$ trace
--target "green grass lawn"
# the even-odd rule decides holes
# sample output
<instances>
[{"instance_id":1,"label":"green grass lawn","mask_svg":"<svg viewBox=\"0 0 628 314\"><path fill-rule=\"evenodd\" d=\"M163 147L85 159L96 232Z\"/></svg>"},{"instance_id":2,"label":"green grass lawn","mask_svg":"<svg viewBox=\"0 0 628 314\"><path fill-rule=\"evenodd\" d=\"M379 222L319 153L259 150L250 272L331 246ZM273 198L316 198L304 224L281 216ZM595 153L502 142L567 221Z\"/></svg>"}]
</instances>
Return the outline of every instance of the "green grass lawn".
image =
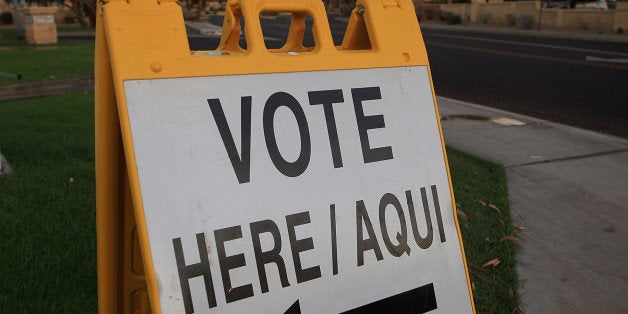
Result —
<instances>
[{"instance_id":1,"label":"green grass lawn","mask_svg":"<svg viewBox=\"0 0 628 314\"><path fill-rule=\"evenodd\" d=\"M57 28L57 33L76 32L81 32L94 31L94 27L85 27L78 25L59 25L58 23ZM17 32L14 26L10 28L0 29L0 37L16 37Z\"/></svg>"},{"instance_id":2,"label":"green grass lawn","mask_svg":"<svg viewBox=\"0 0 628 314\"><path fill-rule=\"evenodd\" d=\"M3 155L8 158L14 171L13 178L0 180L0 313L96 313L96 262L94 184L93 93L0 102L0 145Z\"/></svg>"},{"instance_id":3,"label":"green grass lawn","mask_svg":"<svg viewBox=\"0 0 628 314\"><path fill-rule=\"evenodd\" d=\"M459 224L462 235L471 280L473 284L473 292L477 313L518 313L518 299L516 295L517 277L515 271L515 253L517 237L511 219L508 204L508 196L505 171L503 167L481 160L448 147L447 152L457 206ZM493 266L483 266L488 262L498 258L499 263Z\"/></svg>"},{"instance_id":4,"label":"green grass lawn","mask_svg":"<svg viewBox=\"0 0 628 314\"><path fill-rule=\"evenodd\" d=\"M63 40L56 44L35 46L29 45L23 40L18 40L14 38L0 38L0 85L9 85L30 82L63 78L90 76L94 75L93 61L94 55L94 41L72 40ZM17 79L17 75L21 76L20 80Z\"/></svg>"},{"instance_id":5,"label":"green grass lawn","mask_svg":"<svg viewBox=\"0 0 628 314\"><path fill-rule=\"evenodd\" d=\"M13 178L0 180L0 313L58 313L95 313L97 301L94 190L94 135L93 93L60 96L0 102L0 147L15 171ZM504 169L448 148L448 153L454 188L459 210L459 217L478 313L511 313L517 311L513 252L515 248L514 241L503 239L513 234L508 208ZM484 263L495 258L500 260L499 265L481 267Z\"/></svg>"}]
</instances>

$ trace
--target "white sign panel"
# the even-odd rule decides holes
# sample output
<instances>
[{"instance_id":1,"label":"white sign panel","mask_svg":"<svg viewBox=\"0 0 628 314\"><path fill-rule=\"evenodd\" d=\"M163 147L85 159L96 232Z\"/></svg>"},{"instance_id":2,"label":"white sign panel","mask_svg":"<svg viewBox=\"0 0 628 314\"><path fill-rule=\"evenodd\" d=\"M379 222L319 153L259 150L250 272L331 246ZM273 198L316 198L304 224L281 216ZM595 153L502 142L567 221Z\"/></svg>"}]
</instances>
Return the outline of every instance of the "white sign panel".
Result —
<instances>
[{"instance_id":1,"label":"white sign panel","mask_svg":"<svg viewBox=\"0 0 628 314\"><path fill-rule=\"evenodd\" d=\"M448 182L427 67L401 67L395 68L125 81L125 92L149 240L163 312L290 313L337 313L354 310L379 311L395 306L409 307L412 312L462 313L472 311L458 236L456 231Z\"/></svg>"}]
</instances>

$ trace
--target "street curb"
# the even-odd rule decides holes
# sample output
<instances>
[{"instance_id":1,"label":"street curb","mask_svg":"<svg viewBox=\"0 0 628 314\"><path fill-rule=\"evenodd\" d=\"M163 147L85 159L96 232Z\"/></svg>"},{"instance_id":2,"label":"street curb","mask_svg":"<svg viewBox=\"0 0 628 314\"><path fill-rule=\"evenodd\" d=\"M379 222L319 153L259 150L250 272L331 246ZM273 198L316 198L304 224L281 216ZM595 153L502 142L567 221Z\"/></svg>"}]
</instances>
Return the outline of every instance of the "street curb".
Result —
<instances>
[{"instance_id":1,"label":"street curb","mask_svg":"<svg viewBox=\"0 0 628 314\"><path fill-rule=\"evenodd\" d=\"M462 32L470 32L495 34L512 35L532 36L544 38L557 38L594 41L622 43L628 43L628 36L611 35L603 34L588 34L568 33L556 31L512 29L500 27L492 28L486 28L473 26L453 25L443 25L419 23L422 30L444 30Z\"/></svg>"},{"instance_id":2,"label":"street curb","mask_svg":"<svg viewBox=\"0 0 628 314\"><path fill-rule=\"evenodd\" d=\"M496 117L506 116L539 124L544 124L559 129L567 130L572 133L576 134L589 136L600 139L618 143L628 145L628 140L621 137L593 131L577 127L541 119L495 108L458 100L436 95L437 102L444 101L454 103L471 108L494 113ZM448 117L444 116L440 116L442 119Z\"/></svg>"}]
</instances>

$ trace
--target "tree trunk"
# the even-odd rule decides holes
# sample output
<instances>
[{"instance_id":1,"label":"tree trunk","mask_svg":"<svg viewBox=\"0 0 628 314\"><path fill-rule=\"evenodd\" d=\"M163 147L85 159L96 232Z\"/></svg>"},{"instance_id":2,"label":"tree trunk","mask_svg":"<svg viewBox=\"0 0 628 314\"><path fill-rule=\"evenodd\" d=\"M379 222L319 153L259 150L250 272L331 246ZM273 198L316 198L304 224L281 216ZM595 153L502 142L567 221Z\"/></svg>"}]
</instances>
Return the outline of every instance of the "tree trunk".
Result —
<instances>
[{"instance_id":1,"label":"tree trunk","mask_svg":"<svg viewBox=\"0 0 628 314\"><path fill-rule=\"evenodd\" d=\"M89 20L89 26L91 27L95 27L96 19L96 2L94 1L83 1L83 6L84 12L87 17Z\"/></svg>"},{"instance_id":2,"label":"tree trunk","mask_svg":"<svg viewBox=\"0 0 628 314\"><path fill-rule=\"evenodd\" d=\"M76 0L73 10L76 16L76 18L80 25L84 27L85 26L87 26L87 22L86 24L83 8L83 0Z\"/></svg>"},{"instance_id":3,"label":"tree trunk","mask_svg":"<svg viewBox=\"0 0 628 314\"><path fill-rule=\"evenodd\" d=\"M196 15L196 18L197 20L200 19L201 16L206 3L206 0L200 0L198 4Z\"/></svg>"},{"instance_id":4,"label":"tree trunk","mask_svg":"<svg viewBox=\"0 0 628 314\"><path fill-rule=\"evenodd\" d=\"M13 12L15 24L16 25L17 39L23 39L24 37L24 30L21 24L21 17L19 12L19 8L18 1L16 0L12 0L13 6Z\"/></svg>"}]
</instances>

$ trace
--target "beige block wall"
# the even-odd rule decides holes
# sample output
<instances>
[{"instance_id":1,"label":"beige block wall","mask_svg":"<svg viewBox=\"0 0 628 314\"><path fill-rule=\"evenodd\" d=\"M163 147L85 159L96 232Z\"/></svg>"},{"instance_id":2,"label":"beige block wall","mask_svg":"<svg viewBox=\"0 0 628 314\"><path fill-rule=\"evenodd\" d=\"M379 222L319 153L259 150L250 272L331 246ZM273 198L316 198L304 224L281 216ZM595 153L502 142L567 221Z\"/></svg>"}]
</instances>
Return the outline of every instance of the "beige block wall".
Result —
<instances>
[{"instance_id":1,"label":"beige block wall","mask_svg":"<svg viewBox=\"0 0 628 314\"><path fill-rule=\"evenodd\" d=\"M436 20L440 19L441 7L441 5L437 4L419 4L414 6L417 13L421 15L423 19L427 20L432 19Z\"/></svg>"},{"instance_id":2,"label":"beige block wall","mask_svg":"<svg viewBox=\"0 0 628 314\"><path fill-rule=\"evenodd\" d=\"M552 26L561 27L617 30L618 27L623 27L628 33L628 2L618 2L618 6L617 10L598 10L576 9L542 9L541 25L545 26ZM457 4L442 4L440 10L460 15L463 21L482 22L481 17L489 16L488 21L489 24L507 24L506 15L511 14L517 16L528 14L534 16L538 23L540 5L538 1L513 1L511 2L500 2Z\"/></svg>"},{"instance_id":3,"label":"beige block wall","mask_svg":"<svg viewBox=\"0 0 628 314\"><path fill-rule=\"evenodd\" d=\"M524 14L529 14L534 16L538 16L539 4L539 2L535 1L518 1L520 2L516 2L515 11L512 13L518 16Z\"/></svg>"},{"instance_id":4,"label":"beige block wall","mask_svg":"<svg viewBox=\"0 0 628 314\"><path fill-rule=\"evenodd\" d=\"M561 10L562 16L562 21L556 21L561 24L556 26L589 29L612 29L615 11L605 10L581 10L576 9L572 10Z\"/></svg>"},{"instance_id":5,"label":"beige block wall","mask_svg":"<svg viewBox=\"0 0 628 314\"><path fill-rule=\"evenodd\" d=\"M621 27L622 28L624 32L628 32L628 2L618 2L617 7L613 21L613 30L617 32L617 29Z\"/></svg>"},{"instance_id":6,"label":"beige block wall","mask_svg":"<svg viewBox=\"0 0 628 314\"><path fill-rule=\"evenodd\" d=\"M496 0L495 2L483 3L457 4L445 4L441 5L441 10L454 13L460 15L463 20L467 20L473 22L481 22L481 16L488 16L488 24L506 24L506 15L510 14L514 14L517 16L523 14L531 14L534 16L538 16L536 1L498 2L502 0Z\"/></svg>"},{"instance_id":7,"label":"beige block wall","mask_svg":"<svg viewBox=\"0 0 628 314\"><path fill-rule=\"evenodd\" d=\"M468 18L470 10L469 11L470 5L468 4L445 4L441 5L441 11L446 12L450 12L461 16L462 20L464 21L468 20Z\"/></svg>"},{"instance_id":8,"label":"beige block wall","mask_svg":"<svg viewBox=\"0 0 628 314\"><path fill-rule=\"evenodd\" d=\"M510 2L508 3L488 3L480 5L478 15L478 21L484 22L483 17L488 20L489 24L506 24L505 16L514 12L517 4L516 2Z\"/></svg>"},{"instance_id":9,"label":"beige block wall","mask_svg":"<svg viewBox=\"0 0 628 314\"><path fill-rule=\"evenodd\" d=\"M58 39L56 27L56 24L52 23L46 24L25 24L24 26L25 36L28 43L33 44L47 44L56 43Z\"/></svg>"},{"instance_id":10,"label":"beige block wall","mask_svg":"<svg viewBox=\"0 0 628 314\"><path fill-rule=\"evenodd\" d=\"M557 26L558 16L558 10L562 10L563 9L558 9L552 8L554 9L543 9L542 11L541 24L543 26ZM536 17L538 20L538 15Z\"/></svg>"}]
</instances>

